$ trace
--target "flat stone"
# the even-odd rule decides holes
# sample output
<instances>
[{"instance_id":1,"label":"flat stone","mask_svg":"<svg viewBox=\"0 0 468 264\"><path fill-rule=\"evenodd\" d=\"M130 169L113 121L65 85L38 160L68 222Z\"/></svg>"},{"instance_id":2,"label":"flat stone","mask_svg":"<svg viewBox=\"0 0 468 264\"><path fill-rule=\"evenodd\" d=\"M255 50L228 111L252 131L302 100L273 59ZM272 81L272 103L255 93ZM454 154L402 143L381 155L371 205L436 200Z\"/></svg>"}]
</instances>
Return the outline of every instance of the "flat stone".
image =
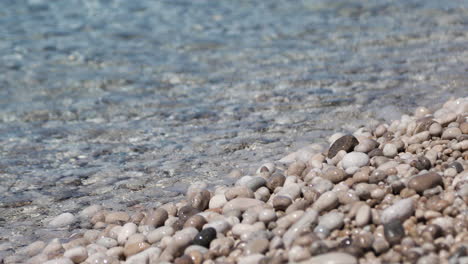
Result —
<instances>
[{"instance_id":1,"label":"flat stone","mask_svg":"<svg viewBox=\"0 0 468 264\"><path fill-rule=\"evenodd\" d=\"M354 136L350 135L345 135L336 140L331 146L328 151L327 158L332 158L341 150L348 152L354 149L354 147L358 145L359 143L357 139Z\"/></svg>"},{"instance_id":2,"label":"flat stone","mask_svg":"<svg viewBox=\"0 0 468 264\"><path fill-rule=\"evenodd\" d=\"M414 189L417 192L422 192L425 190L430 189L438 185L442 185L443 187L443 181L442 176L435 172L429 172L423 174L412 177L408 182L408 188Z\"/></svg>"}]
</instances>

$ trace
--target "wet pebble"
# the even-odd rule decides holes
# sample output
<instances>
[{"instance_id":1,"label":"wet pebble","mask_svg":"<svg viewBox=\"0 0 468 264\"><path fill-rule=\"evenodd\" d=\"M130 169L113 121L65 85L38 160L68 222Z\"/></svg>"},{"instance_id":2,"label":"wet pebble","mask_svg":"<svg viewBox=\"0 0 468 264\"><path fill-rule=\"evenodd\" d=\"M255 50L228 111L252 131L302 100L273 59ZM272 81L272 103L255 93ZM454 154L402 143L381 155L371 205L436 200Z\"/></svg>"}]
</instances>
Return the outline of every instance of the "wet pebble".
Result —
<instances>
[{"instance_id":1,"label":"wet pebble","mask_svg":"<svg viewBox=\"0 0 468 264\"><path fill-rule=\"evenodd\" d=\"M194 238L192 243L195 245L199 245L204 247L209 248L211 241L215 239L217 234L216 229L212 228L211 226L200 231Z\"/></svg>"},{"instance_id":2,"label":"wet pebble","mask_svg":"<svg viewBox=\"0 0 468 264\"><path fill-rule=\"evenodd\" d=\"M69 213L63 213L54 218L53 220L49 222L49 226L51 227L55 227L55 228L67 226L71 224L75 221L75 217L73 214Z\"/></svg>"},{"instance_id":3,"label":"wet pebble","mask_svg":"<svg viewBox=\"0 0 468 264\"><path fill-rule=\"evenodd\" d=\"M354 147L358 145L359 143L357 139L354 136L350 135L345 135L336 140L331 146L328 152L328 158L332 158L341 150L348 152L354 149Z\"/></svg>"}]
</instances>

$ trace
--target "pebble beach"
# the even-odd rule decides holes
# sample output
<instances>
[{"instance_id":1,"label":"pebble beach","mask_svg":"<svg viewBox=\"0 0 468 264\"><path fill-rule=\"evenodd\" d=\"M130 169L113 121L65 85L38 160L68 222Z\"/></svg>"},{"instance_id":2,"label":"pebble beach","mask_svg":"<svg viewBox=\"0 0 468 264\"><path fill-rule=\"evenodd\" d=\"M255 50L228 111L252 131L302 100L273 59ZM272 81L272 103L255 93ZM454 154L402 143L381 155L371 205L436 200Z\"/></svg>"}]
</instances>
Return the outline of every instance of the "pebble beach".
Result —
<instances>
[{"instance_id":1,"label":"pebble beach","mask_svg":"<svg viewBox=\"0 0 468 264\"><path fill-rule=\"evenodd\" d=\"M50 1L46 0L0 1L0 139L0 263L100 262L159 263L300 262L343 258L348 262L413 263L431 261L466 263L464 235L466 164L466 101L468 82L468 1L392 0L373 1L349 0L236 1L188 0L153 1L89 0Z\"/></svg>"},{"instance_id":2,"label":"pebble beach","mask_svg":"<svg viewBox=\"0 0 468 264\"><path fill-rule=\"evenodd\" d=\"M260 165L254 175L244 175L236 169L226 176L233 184L211 186L206 182L197 182L189 186L183 199L151 208L137 206L125 211L108 210L99 204L90 205L77 214L63 213L52 219L48 224L55 228L66 228L73 224L88 227L65 239L39 240L19 249L15 254L5 258L3 263L88 264L120 263L231 264L279 263L366 264L376 263L460 264L468 262L468 97L448 100L442 108L432 111L423 106L416 108L412 115L403 115L399 120L360 128L351 133L333 133L326 142L307 145L279 159Z\"/></svg>"}]
</instances>

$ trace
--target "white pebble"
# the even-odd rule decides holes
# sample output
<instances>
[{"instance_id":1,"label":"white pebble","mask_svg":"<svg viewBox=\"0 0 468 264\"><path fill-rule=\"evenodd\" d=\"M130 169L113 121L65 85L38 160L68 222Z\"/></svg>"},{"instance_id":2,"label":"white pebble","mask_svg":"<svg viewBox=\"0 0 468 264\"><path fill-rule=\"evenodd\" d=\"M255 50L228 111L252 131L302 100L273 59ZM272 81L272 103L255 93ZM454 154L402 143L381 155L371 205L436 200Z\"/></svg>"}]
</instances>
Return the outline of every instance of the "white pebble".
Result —
<instances>
[{"instance_id":1,"label":"white pebble","mask_svg":"<svg viewBox=\"0 0 468 264\"><path fill-rule=\"evenodd\" d=\"M69 213L63 213L54 218L53 220L49 222L49 226L54 227L62 227L67 226L71 224L75 221L75 218L73 214Z\"/></svg>"},{"instance_id":2,"label":"white pebble","mask_svg":"<svg viewBox=\"0 0 468 264\"><path fill-rule=\"evenodd\" d=\"M360 152L350 152L345 155L341 161L342 167L346 170L347 168L356 167L362 167L368 164L369 162L369 158L367 154Z\"/></svg>"},{"instance_id":3,"label":"white pebble","mask_svg":"<svg viewBox=\"0 0 468 264\"><path fill-rule=\"evenodd\" d=\"M137 229L137 228L136 224L132 223L126 223L120 230L120 231L117 238L118 243L121 245L125 244L126 240L127 242L128 237L136 233Z\"/></svg>"},{"instance_id":4,"label":"white pebble","mask_svg":"<svg viewBox=\"0 0 468 264\"><path fill-rule=\"evenodd\" d=\"M381 222L385 224L390 222L394 220L398 220L402 222L411 216L414 212L414 207L412 198L406 198L408 199L403 199L397 202L384 210L383 211L381 215Z\"/></svg>"}]
</instances>

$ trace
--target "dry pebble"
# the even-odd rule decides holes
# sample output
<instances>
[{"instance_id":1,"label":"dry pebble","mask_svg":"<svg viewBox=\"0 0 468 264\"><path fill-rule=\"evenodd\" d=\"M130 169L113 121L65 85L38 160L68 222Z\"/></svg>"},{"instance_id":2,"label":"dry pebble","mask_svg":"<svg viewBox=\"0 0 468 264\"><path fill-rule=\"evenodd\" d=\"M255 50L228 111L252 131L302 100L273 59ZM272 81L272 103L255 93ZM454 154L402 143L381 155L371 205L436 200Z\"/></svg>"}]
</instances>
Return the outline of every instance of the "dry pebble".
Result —
<instances>
[{"instance_id":1,"label":"dry pebble","mask_svg":"<svg viewBox=\"0 0 468 264\"><path fill-rule=\"evenodd\" d=\"M468 97L447 102L444 107L433 112L423 107L416 109L414 116L405 115L389 124L379 124L369 128L363 127L351 134L336 133L330 137L331 144L328 150L317 144L308 146L275 162L268 162L260 166L254 175L243 175L240 170L235 170L230 177L234 185L213 187L203 182L193 183L186 192L186 199L151 208L138 205L133 212L107 210L102 205L90 205L75 216L69 213L61 214L46 224L57 230L83 222L91 229L80 231L66 242L55 239L48 242L36 241L4 259L5 263L186 263L194 264L239 263L318 263L323 264L360 263L466 263L468 227L466 220L468 189L468 153L467 124Z\"/></svg>"}]
</instances>

